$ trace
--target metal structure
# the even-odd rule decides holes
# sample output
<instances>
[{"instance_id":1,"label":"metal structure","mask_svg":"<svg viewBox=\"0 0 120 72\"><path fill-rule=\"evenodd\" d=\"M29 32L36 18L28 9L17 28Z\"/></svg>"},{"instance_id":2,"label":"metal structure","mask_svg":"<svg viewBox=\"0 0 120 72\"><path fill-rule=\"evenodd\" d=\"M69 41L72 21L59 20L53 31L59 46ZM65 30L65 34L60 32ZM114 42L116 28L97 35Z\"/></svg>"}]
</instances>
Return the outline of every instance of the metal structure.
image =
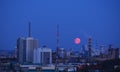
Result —
<instances>
[{"instance_id":1,"label":"metal structure","mask_svg":"<svg viewBox=\"0 0 120 72\"><path fill-rule=\"evenodd\" d=\"M28 25L28 37L31 37L31 22L29 22Z\"/></svg>"},{"instance_id":2,"label":"metal structure","mask_svg":"<svg viewBox=\"0 0 120 72\"><path fill-rule=\"evenodd\" d=\"M60 49L59 44L59 24L57 24L57 40L56 38L57 44L57 48L56 46L57 50L57 53L56 53L58 57L59 47Z\"/></svg>"}]
</instances>

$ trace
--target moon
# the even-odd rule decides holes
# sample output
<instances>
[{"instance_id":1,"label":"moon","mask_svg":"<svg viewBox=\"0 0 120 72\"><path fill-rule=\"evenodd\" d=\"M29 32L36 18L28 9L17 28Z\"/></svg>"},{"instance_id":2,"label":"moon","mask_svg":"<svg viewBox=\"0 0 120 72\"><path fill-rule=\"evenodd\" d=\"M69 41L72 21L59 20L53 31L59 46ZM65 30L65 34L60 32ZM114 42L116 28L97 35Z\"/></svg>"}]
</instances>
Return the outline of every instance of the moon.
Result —
<instances>
[{"instance_id":1,"label":"moon","mask_svg":"<svg viewBox=\"0 0 120 72\"><path fill-rule=\"evenodd\" d=\"M80 44L81 41L80 38L75 38L74 41L75 44Z\"/></svg>"}]
</instances>

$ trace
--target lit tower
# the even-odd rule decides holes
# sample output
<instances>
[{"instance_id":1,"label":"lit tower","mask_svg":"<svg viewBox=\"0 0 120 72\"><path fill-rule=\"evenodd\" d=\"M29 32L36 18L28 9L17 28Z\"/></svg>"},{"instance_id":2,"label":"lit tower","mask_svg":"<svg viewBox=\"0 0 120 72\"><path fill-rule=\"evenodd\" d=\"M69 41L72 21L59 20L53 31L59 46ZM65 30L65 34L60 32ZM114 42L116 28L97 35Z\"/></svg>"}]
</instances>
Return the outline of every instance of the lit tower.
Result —
<instances>
[{"instance_id":1,"label":"lit tower","mask_svg":"<svg viewBox=\"0 0 120 72\"><path fill-rule=\"evenodd\" d=\"M88 42L88 53L89 59L91 57L92 49L92 39L93 38L89 37Z\"/></svg>"}]
</instances>

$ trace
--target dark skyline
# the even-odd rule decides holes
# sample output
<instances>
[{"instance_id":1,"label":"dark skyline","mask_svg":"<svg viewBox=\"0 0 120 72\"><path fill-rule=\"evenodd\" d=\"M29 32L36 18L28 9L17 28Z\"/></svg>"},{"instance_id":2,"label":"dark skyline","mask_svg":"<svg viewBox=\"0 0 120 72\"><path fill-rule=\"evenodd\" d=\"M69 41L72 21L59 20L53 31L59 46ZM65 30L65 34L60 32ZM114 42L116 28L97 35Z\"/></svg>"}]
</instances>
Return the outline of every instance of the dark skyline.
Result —
<instances>
[{"instance_id":1,"label":"dark skyline","mask_svg":"<svg viewBox=\"0 0 120 72\"><path fill-rule=\"evenodd\" d=\"M118 47L120 48L120 1L118 0L41 0L19 0L21 1L15 0L0 0L0 44L0 50L11 50L15 48L17 38L20 37L28 37L28 23L31 22L31 36L38 39L39 41L39 47L44 46L42 45L47 45L47 47L54 49L56 49L56 40L57 24L59 24L60 38L60 47L62 47L68 50L70 50L70 48L75 48L75 50L80 49L84 43L85 44L87 45L88 37L91 36L93 41L92 40L93 48L95 48L96 41L96 39L99 46L103 44L107 46L107 48L109 44L113 44L113 46ZM74 40L77 36L81 39L81 43L79 45L75 45Z\"/></svg>"}]
</instances>

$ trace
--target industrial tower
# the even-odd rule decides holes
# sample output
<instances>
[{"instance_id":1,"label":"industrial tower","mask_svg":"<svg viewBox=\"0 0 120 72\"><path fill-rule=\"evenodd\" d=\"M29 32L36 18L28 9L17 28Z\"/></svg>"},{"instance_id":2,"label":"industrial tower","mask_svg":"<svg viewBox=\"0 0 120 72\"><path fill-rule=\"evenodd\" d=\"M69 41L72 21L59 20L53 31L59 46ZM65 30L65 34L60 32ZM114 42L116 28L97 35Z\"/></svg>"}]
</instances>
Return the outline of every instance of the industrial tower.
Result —
<instances>
[{"instance_id":1,"label":"industrial tower","mask_svg":"<svg viewBox=\"0 0 120 72\"><path fill-rule=\"evenodd\" d=\"M60 49L59 44L59 24L57 24L57 40L56 38L57 44L57 48L56 46L57 50L56 48L57 52L56 50L57 53L56 53L58 57L59 53L59 47Z\"/></svg>"},{"instance_id":2,"label":"industrial tower","mask_svg":"<svg viewBox=\"0 0 120 72\"><path fill-rule=\"evenodd\" d=\"M29 21L28 26L28 37L31 37L31 23Z\"/></svg>"},{"instance_id":3,"label":"industrial tower","mask_svg":"<svg viewBox=\"0 0 120 72\"><path fill-rule=\"evenodd\" d=\"M93 38L89 37L88 42L88 56L89 62L91 60L92 52L92 39Z\"/></svg>"}]
</instances>

